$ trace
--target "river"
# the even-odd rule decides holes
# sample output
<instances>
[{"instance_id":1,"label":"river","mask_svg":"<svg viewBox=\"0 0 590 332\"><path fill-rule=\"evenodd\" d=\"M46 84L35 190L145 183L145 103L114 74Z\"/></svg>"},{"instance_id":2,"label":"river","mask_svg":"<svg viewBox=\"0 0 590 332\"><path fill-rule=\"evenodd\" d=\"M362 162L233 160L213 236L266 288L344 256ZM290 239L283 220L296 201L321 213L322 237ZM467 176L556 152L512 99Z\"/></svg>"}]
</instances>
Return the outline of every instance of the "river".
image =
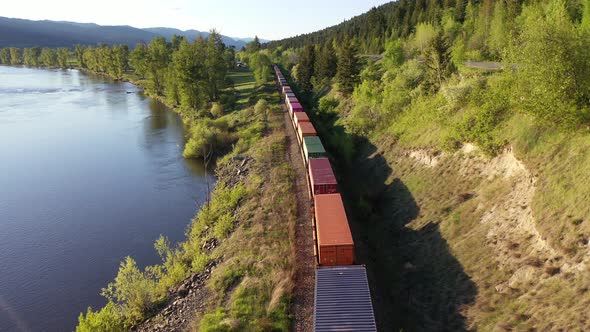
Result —
<instances>
[{"instance_id":1,"label":"river","mask_svg":"<svg viewBox=\"0 0 590 332\"><path fill-rule=\"evenodd\" d=\"M74 70L46 70L0 66L0 331L72 331L77 323L77 316L89 306L97 308L107 303L98 293L115 277L120 261L130 254L142 267L159 261L152 242L162 233L173 242L182 240L188 223L206 197L208 181L212 185L214 179L205 172L202 162L185 160L181 157L186 134L181 119L158 102L146 97L133 85L84 74Z\"/></svg>"}]
</instances>

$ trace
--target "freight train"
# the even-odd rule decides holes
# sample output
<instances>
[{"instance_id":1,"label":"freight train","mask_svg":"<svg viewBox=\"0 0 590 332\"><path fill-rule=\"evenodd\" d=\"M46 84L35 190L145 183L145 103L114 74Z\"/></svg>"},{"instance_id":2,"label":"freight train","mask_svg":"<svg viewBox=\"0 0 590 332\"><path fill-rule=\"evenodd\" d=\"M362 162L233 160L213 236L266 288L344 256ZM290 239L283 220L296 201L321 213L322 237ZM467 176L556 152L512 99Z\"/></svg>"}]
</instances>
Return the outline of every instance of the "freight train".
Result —
<instances>
[{"instance_id":1,"label":"freight train","mask_svg":"<svg viewBox=\"0 0 590 332\"><path fill-rule=\"evenodd\" d=\"M312 213L313 217L312 223L314 243L314 254L316 262L314 316L314 332L333 331L377 331L366 271L364 265L355 265L354 244L347 217L336 179L325 149L312 122L277 65L272 64L279 90L289 113L290 120L297 137L307 175L307 182L309 186L309 196L313 203Z\"/></svg>"}]
</instances>

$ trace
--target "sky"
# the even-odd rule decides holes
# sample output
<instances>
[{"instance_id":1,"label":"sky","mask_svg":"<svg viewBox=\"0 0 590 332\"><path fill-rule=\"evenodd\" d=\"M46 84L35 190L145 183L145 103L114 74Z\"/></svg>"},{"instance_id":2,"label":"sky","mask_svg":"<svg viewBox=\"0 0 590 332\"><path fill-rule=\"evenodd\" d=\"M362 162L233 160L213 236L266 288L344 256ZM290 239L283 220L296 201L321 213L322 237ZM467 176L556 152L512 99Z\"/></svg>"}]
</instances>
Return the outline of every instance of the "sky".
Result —
<instances>
[{"instance_id":1,"label":"sky","mask_svg":"<svg viewBox=\"0 0 590 332\"><path fill-rule=\"evenodd\" d=\"M235 37L252 37L256 35L265 39L279 39L317 30L340 23L344 20L362 14L373 7L392 1L390 0L299 0L293 1L249 0L94 0L50 0L8 1L4 0L0 12L0 16L37 20L49 20L68 21L106 25L128 25L141 28L154 27L170 27L184 30L195 29L203 32L214 28L224 35Z\"/></svg>"}]
</instances>

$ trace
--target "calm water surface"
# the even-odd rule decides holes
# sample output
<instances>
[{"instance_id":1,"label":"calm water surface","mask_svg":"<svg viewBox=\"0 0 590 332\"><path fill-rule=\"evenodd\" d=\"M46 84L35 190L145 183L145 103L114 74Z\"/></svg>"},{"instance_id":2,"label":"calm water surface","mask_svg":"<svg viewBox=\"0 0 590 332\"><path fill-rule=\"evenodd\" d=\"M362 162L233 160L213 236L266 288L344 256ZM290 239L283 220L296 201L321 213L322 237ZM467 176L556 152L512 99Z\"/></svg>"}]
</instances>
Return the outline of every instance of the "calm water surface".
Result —
<instances>
[{"instance_id":1,"label":"calm water surface","mask_svg":"<svg viewBox=\"0 0 590 332\"><path fill-rule=\"evenodd\" d=\"M115 277L120 260L130 254L143 266L158 262L152 243L160 233L175 241L181 240L187 225L206 195L206 174L201 163L184 160L181 155L184 142L184 129L178 116L158 103L145 97L132 85L85 75L76 71L25 69L0 66L0 331L72 331L76 324L78 314L91 304L95 309L106 302L99 294L101 288Z\"/></svg>"}]
</instances>

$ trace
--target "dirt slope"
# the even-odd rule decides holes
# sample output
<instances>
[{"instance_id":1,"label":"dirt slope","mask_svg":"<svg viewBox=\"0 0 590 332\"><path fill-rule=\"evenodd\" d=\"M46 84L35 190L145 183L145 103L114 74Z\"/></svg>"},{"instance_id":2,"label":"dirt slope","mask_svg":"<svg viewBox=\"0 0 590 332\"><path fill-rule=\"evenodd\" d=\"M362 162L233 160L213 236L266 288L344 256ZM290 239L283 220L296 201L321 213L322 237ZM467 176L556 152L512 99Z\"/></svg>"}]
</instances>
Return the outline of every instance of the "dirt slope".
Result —
<instances>
[{"instance_id":1,"label":"dirt slope","mask_svg":"<svg viewBox=\"0 0 590 332\"><path fill-rule=\"evenodd\" d=\"M485 157L476 146L468 144L455 154L426 149L406 149L387 138L375 143L366 142L360 157L349 167L340 165L339 170L347 201L354 216L351 221L359 256L368 267L380 330L438 331L587 330L590 326L585 307L590 304L588 254L582 259L568 257L550 244L539 229L532 205L537 189L538 175L528 169L509 148L495 158Z\"/></svg>"}]
</instances>

